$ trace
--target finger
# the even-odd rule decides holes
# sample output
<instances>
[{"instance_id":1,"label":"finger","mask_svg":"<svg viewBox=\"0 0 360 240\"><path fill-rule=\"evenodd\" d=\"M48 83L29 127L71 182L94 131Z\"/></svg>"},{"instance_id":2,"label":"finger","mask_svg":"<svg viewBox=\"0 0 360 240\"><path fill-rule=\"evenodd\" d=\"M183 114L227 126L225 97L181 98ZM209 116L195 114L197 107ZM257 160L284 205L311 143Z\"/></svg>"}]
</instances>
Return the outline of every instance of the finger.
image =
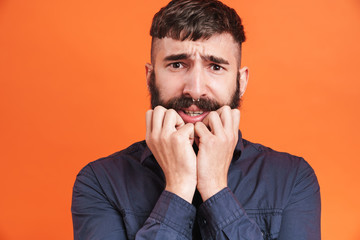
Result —
<instances>
[{"instance_id":1,"label":"finger","mask_svg":"<svg viewBox=\"0 0 360 240\"><path fill-rule=\"evenodd\" d=\"M161 106L157 106L153 111L152 118L152 133L154 133L156 134L160 132L162 128L163 124L164 117L166 110L165 108Z\"/></svg>"},{"instance_id":2,"label":"finger","mask_svg":"<svg viewBox=\"0 0 360 240\"><path fill-rule=\"evenodd\" d=\"M210 127L210 120L211 114L217 113L214 111L210 112L206 115L206 116L201 122L210 130L211 130Z\"/></svg>"},{"instance_id":3,"label":"finger","mask_svg":"<svg viewBox=\"0 0 360 240\"><path fill-rule=\"evenodd\" d=\"M177 129L180 128L185 125L185 122L184 121L179 114L175 111L176 119L176 127Z\"/></svg>"},{"instance_id":4,"label":"finger","mask_svg":"<svg viewBox=\"0 0 360 240\"><path fill-rule=\"evenodd\" d=\"M218 135L223 134L224 130L219 114L217 112L213 111L214 112L211 112L204 118L203 123L210 128L211 133Z\"/></svg>"},{"instance_id":5,"label":"finger","mask_svg":"<svg viewBox=\"0 0 360 240\"><path fill-rule=\"evenodd\" d=\"M163 125L163 129L174 130L175 130L185 125L184 121L183 120L177 112L173 109L170 109L165 112L164 122Z\"/></svg>"},{"instance_id":6,"label":"finger","mask_svg":"<svg viewBox=\"0 0 360 240\"><path fill-rule=\"evenodd\" d=\"M208 138L211 134L206 125L202 122L196 122L195 125L195 136L199 138L201 142L201 139L205 139Z\"/></svg>"},{"instance_id":7,"label":"finger","mask_svg":"<svg viewBox=\"0 0 360 240\"><path fill-rule=\"evenodd\" d=\"M180 134L185 137L189 139L191 144L193 143L194 139L194 124L190 123L188 123L186 124L178 130L178 134Z\"/></svg>"},{"instance_id":8,"label":"finger","mask_svg":"<svg viewBox=\"0 0 360 240\"><path fill-rule=\"evenodd\" d=\"M226 105L220 108L216 111L219 115L224 128L228 131L231 131L233 128L233 123L231 109L230 107Z\"/></svg>"},{"instance_id":9,"label":"finger","mask_svg":"<svg viewBox=\"0 0 360 240\"><path fill-rule=\"evenodd\" d=\"M148 137L151 133L152 129L152 120L153 110L151 109L147 111L146 114L146 135L147 139Z\"/></svg>"},{"instance_id":10,"label":"finger","mask_svg":"<svg viewBox=\"0 0 360 240\"><path fill-rule=\"evenodd\" d=\"M239 127L240 121L240 110L236 109L232 109L231 112L233 124L233 128L236 135L238 134Z\"/></svg>"},{"instance_id":11,"label":"finger","mask_svg":"<svg viewBox=\"0 0 360 240\"><path fill-rule=\"evenodd\" d=\"M209 114L211 113L207 114L205 118L201 121L204 125L208 127L209 125Z\"/></svg>"}]
</instances>

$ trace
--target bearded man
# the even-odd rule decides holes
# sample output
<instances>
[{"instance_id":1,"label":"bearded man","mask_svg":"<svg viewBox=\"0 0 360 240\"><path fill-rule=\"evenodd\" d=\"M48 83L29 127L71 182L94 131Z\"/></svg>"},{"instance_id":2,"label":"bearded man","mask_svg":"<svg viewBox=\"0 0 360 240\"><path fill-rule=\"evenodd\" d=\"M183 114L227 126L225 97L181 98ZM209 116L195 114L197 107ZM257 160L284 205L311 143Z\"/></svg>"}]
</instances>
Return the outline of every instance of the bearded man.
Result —
<instances>
[{"instance_id":1,"label":"bearded man","mask_svg":"<svg viewBox=\"0 0 360 240\"><path fill-rule=\"evenodd\" d=\"M136 143L126 149L91 163L81 170L74 184L72 208L75 239L283 239L290 240L309 239L320 239L320 195L318 182L314 171L304 159L285 153L278 152L259 144L255 144L243 139L239 130L240 112L238 108L248 80L248 67L241 67L241 47L246 38L241 21L235 10L216 0L174 0L155 14L150 32L152 37L151 52L151 64L146 64L146 77L151 96L151 110L146 111L146 141Z\"/></svg>"}]
</instances>

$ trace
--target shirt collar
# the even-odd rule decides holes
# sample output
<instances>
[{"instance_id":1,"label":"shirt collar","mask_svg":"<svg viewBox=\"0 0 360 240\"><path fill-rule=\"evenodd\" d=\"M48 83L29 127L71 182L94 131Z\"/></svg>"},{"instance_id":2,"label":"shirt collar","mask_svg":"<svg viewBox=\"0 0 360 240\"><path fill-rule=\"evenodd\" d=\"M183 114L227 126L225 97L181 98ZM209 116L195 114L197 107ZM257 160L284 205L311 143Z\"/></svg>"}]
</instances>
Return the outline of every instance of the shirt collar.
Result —
<instances>
[{"instance_id":1,"label":"shirt collar","mask_svg":"<svg viewBox=\"0 0 360 240\"><path fill-rule=\"evenodd\" d=\"M242 136L242 134L240 130L238 130L238 140L237 144L235 148L235 151L240 151L241 153L244 149L244 146Z\"/></svg>"},{"instance_id":2,"label":"shirt collar","mask_svg":"<svg viewBox=\"0 0 360 240\"><path fill-rule=\"evenodd\" d=\"M240 130L238 132L238 141L234 151L234 155L240 156L241 152L243 151L244 147L242 136L242 134ZM148 147L147 144L141 156L140 162L142 165L144 161L152 155L152 153ZM238 159L234 159L232 160L236 160ZM240 154L235 154L238 153Z\"/></svg>"},{"instance_id":3,"label":"shirt collar","mask_svg":"<svg viewBox=\"0 0 360 240\"><path fill-rule=\"evenodd\" d=\"M152 155L152 153L148 147L145 141L144 140L145 144L145 148L142 154L140 159L140 163L143 164L144 161Z\"/></svg>"}]
</instances>

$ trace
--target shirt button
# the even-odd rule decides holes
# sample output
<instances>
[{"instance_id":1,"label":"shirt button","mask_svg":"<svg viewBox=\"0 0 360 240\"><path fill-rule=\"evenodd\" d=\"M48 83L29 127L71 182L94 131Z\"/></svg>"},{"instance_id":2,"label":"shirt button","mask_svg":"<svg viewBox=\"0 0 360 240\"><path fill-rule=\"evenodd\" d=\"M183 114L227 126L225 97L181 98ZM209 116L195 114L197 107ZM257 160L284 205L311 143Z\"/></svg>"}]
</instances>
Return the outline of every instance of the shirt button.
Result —
<instances>
[{"instance_id":1,"label":"shirt button","mask_svg":"<svg viewBox=\"0 0 360 240\"><path fill-rule=\"evenodd\" d=\"M206 224L208 222L204 219L203 218L203 223Z\"/></svg>"}]
</instances>

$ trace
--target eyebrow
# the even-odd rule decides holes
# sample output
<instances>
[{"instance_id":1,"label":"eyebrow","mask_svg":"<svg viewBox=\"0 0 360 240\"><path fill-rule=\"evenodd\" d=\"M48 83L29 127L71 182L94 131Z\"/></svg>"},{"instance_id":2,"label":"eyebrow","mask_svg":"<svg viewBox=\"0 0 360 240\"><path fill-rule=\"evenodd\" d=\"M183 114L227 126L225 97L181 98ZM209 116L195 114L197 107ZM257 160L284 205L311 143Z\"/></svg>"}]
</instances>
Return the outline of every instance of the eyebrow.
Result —
<instances>
[{"instance_id":1,"label":"eyebrow","mask_svg":"<svg viewBox=\"0 0 360 240\"><path fill-rule=\"evenodd\" d=\"M190 57L190 55L188 54L183 53L181 54L175 54L169 55L164 58L164 61L173 61L180 60L189 59Z\"/></svg>"},{"instance_id":2,"label":"eyebrow","mask_svg":"<svg viewBox=\"0 0 360 240\"><path fill-rule=\"evenodd\" d=\"M224 64L228 65L229 63L228 61L220 57L218 57L211 55L204 55L206 56L202 56L200 57L204 60L213 62L219 64Z\"/></svg>"},{"instance_id":3,"label":"eyebrow","mask_svg":"<svg viewBox=\"0 0 360 240\"><path fill-rule=\"evenodd\" d=\"M218 64L224 64L228 65L229 63L228 61L220 57L218 57L211 55L207 55L203 56L202 54L201 58L206 61L210 61L215 63ZM175 54L169 55L164 58L164 61L173 61L189 59L191 56L190 54L182 53L180 54Z\"/></svg>"}]
</instances>

